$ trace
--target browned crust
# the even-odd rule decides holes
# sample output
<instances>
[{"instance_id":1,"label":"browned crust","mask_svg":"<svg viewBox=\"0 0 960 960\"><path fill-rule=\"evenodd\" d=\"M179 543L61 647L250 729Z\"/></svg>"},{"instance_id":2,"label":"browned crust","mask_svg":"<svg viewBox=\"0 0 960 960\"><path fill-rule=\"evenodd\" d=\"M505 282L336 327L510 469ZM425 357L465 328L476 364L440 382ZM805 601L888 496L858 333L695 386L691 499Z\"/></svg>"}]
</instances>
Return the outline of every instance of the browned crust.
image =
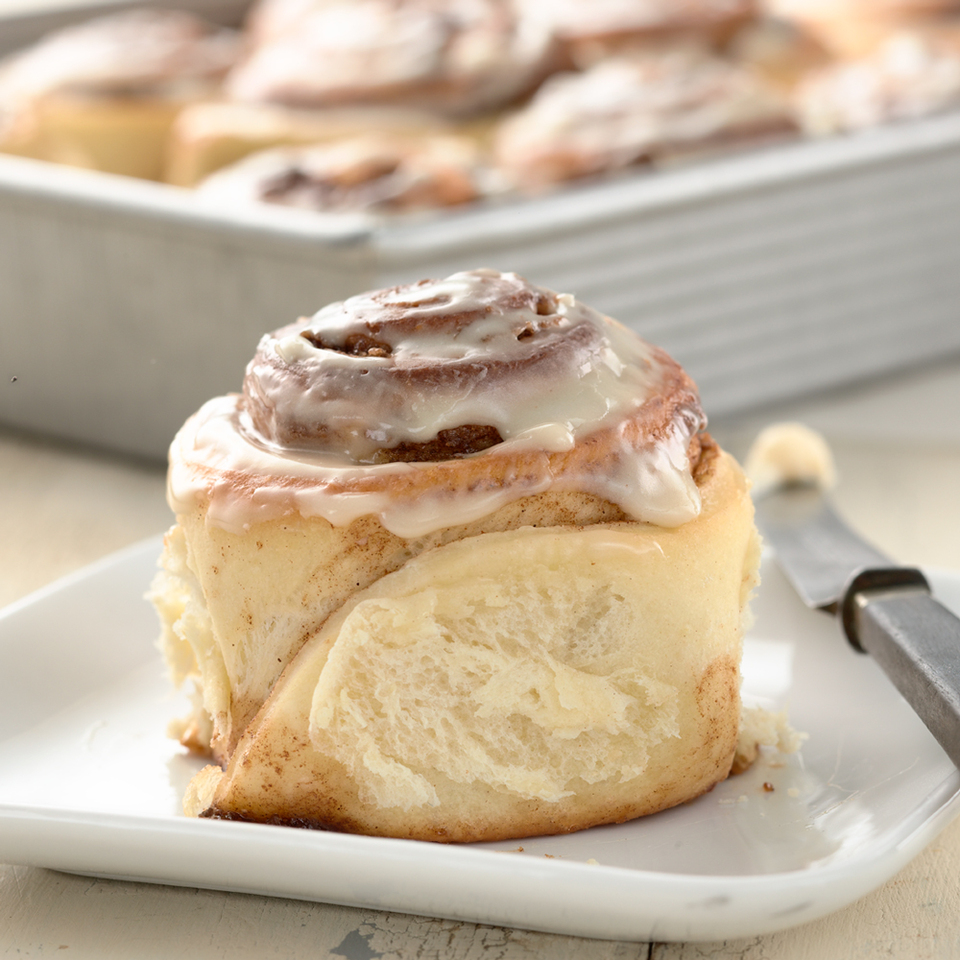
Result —
<instances>
[{"instance_id":1,"label":"browned crust","mask_svg":"<svg viewBox=\"0 0 960 960\"><path fill-rule=\"evenodd\" d=\"M421 812L414 818L388 810L365 807L358 800L356 786L339 763L327 757L319 758L307 739L290 730L284 755L274 758L275 781L255 741L248 746L247 755L239 758L235 790L220 790L212 805L200 814L203 818L235 820L340 832L448 843L487 842L575 832L589 827L621 823L665 810L705 794L729 775L736 747L739 718L739 664L732 657L720 657L709 665L698 681L695 694L699 716L697 729L683 732L679 749L676 741L665 741L652 750L648 773L625 783L580 784L574 795L554 803L506 796L480 783L474 788L489 795L481 806L490 812L465 819L447 803ZM291 815L279 785L282 779L280 764L310 772L296 800L297 815ZM262 777L253 789L244 789L243 772L257 767Z\"/></svg>"},{"instance_id":2,"label":"browned crust","mask_svg":"<svg viewBox=\"0 0 960 960\"><path fill-rule=\"evenodd\" d=\"M571 832L591 826L618 823L664 810L704 794L730 774L737 743L740 713L738 660L732 653L718 656L693 683L698 717L678 737L652 748L647 773L628 783L577 784L575 797L555 803L517 798L482 784L474 785L481 800L467 817L448 803L434 810L419 811L413 819L361 805L356 784L339 762L317 753L303 731L288 726L281 740L286 746L279 755L255 736L248 737L228 766L223 784L204 816L364 834L455 843L499 840ZM716 498L709 488L719 470L723 455L709 434L701 435L695 475L708 501ZM282 784L295 779L301 784L296 798L285 795ZM269 701L249 727L254 732L270 708ZM303 776L290 778L290 770L303 769ZM444 795L443 778L437 788Z\"/></svg>"}]
</instances>

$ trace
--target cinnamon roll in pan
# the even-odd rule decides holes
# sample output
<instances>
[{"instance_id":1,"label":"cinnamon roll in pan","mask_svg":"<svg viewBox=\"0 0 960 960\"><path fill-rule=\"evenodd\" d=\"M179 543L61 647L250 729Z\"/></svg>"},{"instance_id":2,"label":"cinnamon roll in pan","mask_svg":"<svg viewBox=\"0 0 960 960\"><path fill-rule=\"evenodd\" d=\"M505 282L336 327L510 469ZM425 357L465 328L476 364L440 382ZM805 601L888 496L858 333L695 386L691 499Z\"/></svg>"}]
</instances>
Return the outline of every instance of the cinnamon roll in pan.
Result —
<instances>
[{"instance_id":1,"label":"cinnamon roll in pan","mask_svg":"<svg viewBox=\"0 0 960 960\"><path fill-rule=\"evenodd\" d=\"M739 466L709 438L694 383L666 354L574 299L492 271L476 271L355 297L264 338L246 374L243 393L212 400L187 422L172 445L169 489L178 524L169 532L153 596L164 625L163 646L176 680L197 684L197 712L179 727L183 741L214 760L193 782L184 805L189 814L452 842L563 832L638 817L696 797L728 775L737 743L742 630L760 556L747 485Z\"/></svg>"},{"instance_id":2,"label":"cinnamon roll in pan","mask_svg":"<svg viewBox=\"0 0 960 960\"><path fill-rule=\"evenodd\" d=\"M213 93L240 51L237 32L211 25L185 12L156 9L135 9L96 18L51 34L33 46L8 57L0 65L0 151L104 171L152 179L162 177L167 135L180 109Z\"/></svg>"},{"instance_id":3,"label":"cinnamon roll in pan","mask_svg":"<svg viewBox=\"0 0 960 960\"><path fill-rule=\"evenodd\" d=\"M664 157L713 147L754 144L769 138L793 135L795 124L786 97L757 72L716 55L698 44L671 44L605 60L586 71L555 75L538 90L527 106L502 121L493 144L497 166L507 178L528 189L621 170Z\"/></svg>"},{"instance_id":4,"label":"cinnamon roll in pan","mask_svg":"<svg viewBox=\"0 0 960 960\"><path fill-rule=\"evenodd\" d=\"M489 190L475 142L463 137L425 135L415 138L372 135L301 148L280 148L257 153L212 175L198 186L199 195L206 202L227 207L237 204L266 203L320 212L396 212L460 206L478 200Z\"/></svg>"},{"instance_id":5,"label":"cinnamon roll in pan","mask_svg":"<svg viewBox=\"0 0 960 960\"><path fill-rule=\"evenodd\" d=\"M797 115L808 135L821 136L861 130L885 124L928 116L960 106L960 28L951 31L903 31L892 35L869 55L828 65L812 72L798 85L794 94Z\"/></svg>"},{"instance_id":6,"label":"cinnamon roll in pan","mask_svg":"<svg viewBox=\"0 0 960 960\"><path fill-rule=\"evenodd\" d=\"M305 108L366 104L417 106L460 117L500 108L530 92L555 66L558 53L550 26L536 6L519 0L316 0L297 4L287 0L265 0L251 15L253 41L248 54L226 80L227 96L240 102L273 103Z\"/></svg>"},{"instance_id":7,"label":"cinnamon roll in pan","mask_svg":"<svg viewBox=\"0 0 960 960\"><path fill-rule=\"evenodd\" d=\"M306 147L371 136L374 130L378 136L412 139L461 134L437 116L424 111L371 107L332 108L323 110L299 110L267 104L255 104L210 100L189 105L179 113L170 133L165 170L165 181L179 186L194 187L219 170L236 164L252 154L285 147Z\"/></svg>"}]
</instances>

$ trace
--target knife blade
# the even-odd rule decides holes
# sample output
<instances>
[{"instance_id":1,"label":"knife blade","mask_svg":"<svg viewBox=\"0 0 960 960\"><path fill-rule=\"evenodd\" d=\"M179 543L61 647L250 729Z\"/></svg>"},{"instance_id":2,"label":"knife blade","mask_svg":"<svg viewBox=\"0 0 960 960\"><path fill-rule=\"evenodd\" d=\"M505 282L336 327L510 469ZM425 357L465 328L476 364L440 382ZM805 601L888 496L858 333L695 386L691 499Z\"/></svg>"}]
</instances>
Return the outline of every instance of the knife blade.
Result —
<instances>
[{"instance_id":1,"label":"knife blade","mask_svg":"<svg viewBox=\"0 0 960 960\"><path fill-rule=\"evenodd\" d=\"M766 542L772 546L776 561L807 606L837 616L846 637L857 650L872 656L944 749L954 764L960 767L960 620L932 596L930 585L919 569L898 566L849 528L835 512L823 490L816 483L791 482L770 489L755 498L756 523Z\"/></svg>"}]
</instances>

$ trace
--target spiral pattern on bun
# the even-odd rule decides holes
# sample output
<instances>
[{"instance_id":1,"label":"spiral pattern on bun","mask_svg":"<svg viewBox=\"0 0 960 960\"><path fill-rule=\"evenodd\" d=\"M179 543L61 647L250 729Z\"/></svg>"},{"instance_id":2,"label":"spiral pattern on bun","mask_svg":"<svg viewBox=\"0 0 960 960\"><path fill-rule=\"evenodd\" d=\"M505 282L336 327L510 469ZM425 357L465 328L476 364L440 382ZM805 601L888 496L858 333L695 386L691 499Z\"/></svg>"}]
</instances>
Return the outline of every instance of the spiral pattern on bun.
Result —
<instances>
[{"instance_id":1,"label":"spiral pattern on bun","mask_svg":"<svg viewBox=\"0 0 960 960\"><path fill-rule=\"evenodd\" d=\"M692 472L705 422L694 385L675 361L625 328L568 296L535 286L516 275L480 270L356 296L264 337L245 375L243 394L212 400L180 432L172 450L171 494L175 504L208 497L213 519L230 530L289 512L323 516L337 526L371 514L393 533L413 537L455 522L469 522L519 498L552 489L587 491L618 505L628 517L672 526L693 518L700 507Z\"/></svg>"},{"instance_id":2,"label":"spiral pattern on bun","mask_svg":"<svg viewBox=\"0 0 960 960\"><path fill-rule=\"evenodd\" d=\"M567 295L534 286L515 274L480 269L356 296L264 337L246 372L243 392L209 402L182 428L171 450L170 501L176 515L151 594L163 624L161 642L175 682L195 684L195 709L173 729L184 745L213 759L191 782L183 801L188 815L446 842L468 842L561 833L642 816L697 797L729 774L738 742L741 633L760 555L746 477L707 434L695 386L673 360L619 324Z\"/></svg>"}]
</instances>

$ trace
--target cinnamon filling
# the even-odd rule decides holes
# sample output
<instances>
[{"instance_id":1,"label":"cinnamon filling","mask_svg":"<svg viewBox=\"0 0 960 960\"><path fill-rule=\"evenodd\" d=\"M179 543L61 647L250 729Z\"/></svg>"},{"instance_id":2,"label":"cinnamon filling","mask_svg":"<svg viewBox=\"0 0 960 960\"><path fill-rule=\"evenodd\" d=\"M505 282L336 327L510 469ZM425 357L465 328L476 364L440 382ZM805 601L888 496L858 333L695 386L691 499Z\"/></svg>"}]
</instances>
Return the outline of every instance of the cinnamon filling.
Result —
<instances>
[{"instance_id":1,"label":"cinnamon filling","mask_svg":"<svg viewBox=\"0 0 960 960\"><path fill-rule=\"evenodd\" d=\"M318 349L330 350L350 356L363 357L389 357L392 352L391 346L363 333L356 333L346 336L343 343L339 345L332 342L320 334L310 330L306 330L300 335Z\"/></svg>"},{"instance_id":2,"label":"cinnamon filling","mask_svg":"<svg viewBox=\"0 0 960 960\"><path fill-rule=\"evenodd\" d=\"M517 276L477 272L446 281L425 281L354 297L284 330L262 344L245 380L244 408L255 433L270 445L344 455L354 463L431 462L465 457L504 442L510 432L514 413L506 410L506 397L512 393L521 409L542 404L546 397L566 395L594 371L607 369L606 340L595 319L576 311L571 316L555 293L533 286ZM605 413L606 399L600 399L595 410Z\"/></svg>"},{"instance_id":3,"label":"cinnamon filling","mask_svg":"<svg viewBox=\"0 0 960 960\"><path fill-rule=\"evenodd\" d=\"M504 441L496 427L471 424L466 424L459 427L441 430L433 440L421 443L403 442L393 447L380 450L374 457L374 463L407 462L434 462L465 457L483 451Z\"/></svg>"}]
</instances>

